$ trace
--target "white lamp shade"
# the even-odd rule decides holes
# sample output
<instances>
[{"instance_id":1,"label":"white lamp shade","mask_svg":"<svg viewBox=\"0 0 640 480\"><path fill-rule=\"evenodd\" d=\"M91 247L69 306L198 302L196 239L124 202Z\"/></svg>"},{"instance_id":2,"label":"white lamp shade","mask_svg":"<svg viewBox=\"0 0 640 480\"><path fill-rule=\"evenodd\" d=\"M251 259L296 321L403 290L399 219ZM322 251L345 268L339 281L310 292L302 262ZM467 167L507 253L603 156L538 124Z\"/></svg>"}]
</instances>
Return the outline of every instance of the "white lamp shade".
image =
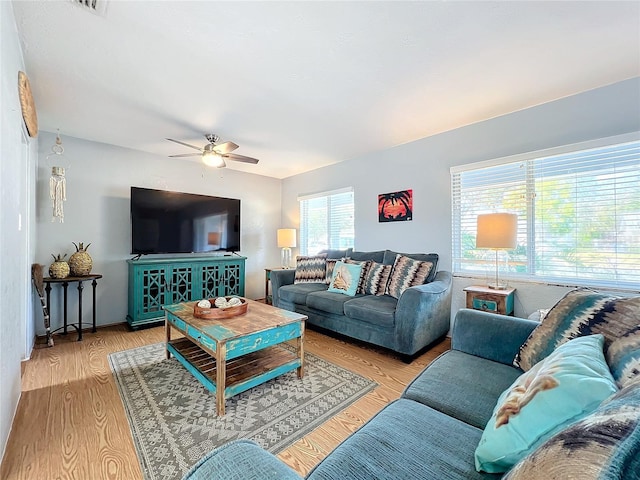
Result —
<instances>
[{"instance_id":1,"label":"white lamp shade","mask_svg":"<svg viewBox=\"0 0 640 480\"><path fill-rule=\"evenodd\" d=\"M283 248L289 248L296 247L296 229L277 229L277 243L278 247Z\"/></svg>"},{"instance_id":2,"label":"white lamp shade","mask_svg":"<svg viewBox=\"0 0 640 480\"><path fill-rule=\"evenodd\" d=\"M482 214L477 216L477 227L476 248L505 249L509 250L515 248L517 244L517 215L508 213L494 213L490 214Z\"/></svg>"}]
</instances>

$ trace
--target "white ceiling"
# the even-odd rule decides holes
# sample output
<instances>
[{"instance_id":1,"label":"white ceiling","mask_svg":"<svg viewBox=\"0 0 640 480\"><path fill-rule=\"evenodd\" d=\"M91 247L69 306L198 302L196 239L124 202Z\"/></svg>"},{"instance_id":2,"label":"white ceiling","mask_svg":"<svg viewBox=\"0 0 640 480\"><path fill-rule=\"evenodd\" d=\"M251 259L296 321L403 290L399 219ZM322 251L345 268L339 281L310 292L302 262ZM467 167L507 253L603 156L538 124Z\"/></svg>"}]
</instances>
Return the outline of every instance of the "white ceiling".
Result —
<instances>
[{"instance_id":1,"label":"white ceiling","mask_svg":"<svg viewBox=\"0 0 640 480\"><path fill-rule=\"evenodd\" d=\"M204 133L212 132L241 146L235 153L260 158L258 166L228 162L229 168L282 178L615 82L640 75L640 1L509 2L503 1L468 2L336 1L254 2L108 1L104 15L95 15L69 1L13 1L13 6L38 114L40 129L130 148L162 155L190 153L188 148L163 140L167 137L205 146Z\"/></svg>"}]
</instances>

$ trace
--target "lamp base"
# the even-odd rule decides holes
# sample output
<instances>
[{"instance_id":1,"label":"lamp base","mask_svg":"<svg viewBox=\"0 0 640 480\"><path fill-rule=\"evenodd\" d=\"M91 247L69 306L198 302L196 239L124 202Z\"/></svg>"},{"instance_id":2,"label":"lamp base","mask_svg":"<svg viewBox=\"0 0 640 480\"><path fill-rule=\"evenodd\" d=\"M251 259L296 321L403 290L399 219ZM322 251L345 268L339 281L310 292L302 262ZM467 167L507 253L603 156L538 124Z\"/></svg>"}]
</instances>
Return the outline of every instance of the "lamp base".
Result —
<instances>
[{"instance_id":1,"label":"lamp base","mask_svg":"<svg viewBox=\"0 0 640 480\"><path fill-rule=\"evenodd\" d=\"M494 283L492 284L488 284L488 288L490 289L499 290L505 290L509 288L507 284L502 283L498 284Z\"/></svg>"},{"instance_id":2,"label":"lamp base","mask_svg":"<svg viewBox=\"0 0 640 480\"><path fill-rule=\"evenodd\" d=\"M287 247L283 247L281 251L281 265L283 269L287 269L290 268L291 260L292 256L292 252L291 248Z\"/></svg>"}]
</instances>

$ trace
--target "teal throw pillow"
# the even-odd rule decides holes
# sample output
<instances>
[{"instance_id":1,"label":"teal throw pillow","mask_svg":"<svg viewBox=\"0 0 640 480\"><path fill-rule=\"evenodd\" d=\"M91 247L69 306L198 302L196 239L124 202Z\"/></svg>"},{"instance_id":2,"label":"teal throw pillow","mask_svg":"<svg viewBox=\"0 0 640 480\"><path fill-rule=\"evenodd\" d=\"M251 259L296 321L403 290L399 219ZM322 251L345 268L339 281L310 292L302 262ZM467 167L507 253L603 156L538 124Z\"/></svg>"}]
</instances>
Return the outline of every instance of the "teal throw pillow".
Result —
<instances>
[{"instance_id":1,"label":"teal throw pillow","mask_svg":"<svg viewBox=\"0 0 640 480\"><path fill-rule=\"evenodd\" d=\"M582 480L640 480L640 381L627 386L601 404L595 411L581 420L560 431L513 467L502 480L548 480L552 478L563 479L578 478Z\"/></svg>"},{"instance_id":2,"label":"teal throw pillow","mask_svg":"<svg viewBox=\"0 0 640 480\"><path fill-rule=\"evenodd\" d=\"M362 268L362 264L351 264L340 261L337 261L333 270L332 279L328 289L329 292L339 293L354 297L358 288Z\"/></svg>"},{"instance_id":3,"label":"teal throw pillow","mask_svg":"<svg viewBox=\"0 0 640 480\"><path fill-rule=\"evenodd\" d=\"M492 473L506 472L515 464L534 450L543 442L568 425L591 413L607 398L618 391L603 354L604 335L592 335L577 338L565 343L521 376L500 396L475 452L476 470Z\"/></svg>"}]
</instances>

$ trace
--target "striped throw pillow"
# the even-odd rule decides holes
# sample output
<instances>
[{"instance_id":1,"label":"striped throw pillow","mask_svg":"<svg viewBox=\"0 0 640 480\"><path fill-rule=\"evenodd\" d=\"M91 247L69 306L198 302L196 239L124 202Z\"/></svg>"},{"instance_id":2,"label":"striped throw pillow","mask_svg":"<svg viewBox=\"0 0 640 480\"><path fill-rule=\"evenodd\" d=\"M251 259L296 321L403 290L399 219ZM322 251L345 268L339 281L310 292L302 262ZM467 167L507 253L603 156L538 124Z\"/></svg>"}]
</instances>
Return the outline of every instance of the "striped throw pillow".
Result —
<instances>
[{"instance_id":1,"label":"striped throw pillow","mask_svg":"<svg viewBox=\"0 0 640 480\"><path fill-rule=\"evenodd\" d=\"M433 262L415 260L397 253L391 272L390 278L385 291L386 294L398 299L407 288L418 285L424 284L428 277L434 266Z\"/></svg>"},{"instance_id":2,"label":"striped throw pillow","mask_svg":"<svg viewBox=\"0 0 640 480\"><path fill-rule=\"evenodd\" d=\"M377 296L381 296L385 294L386 287L388 282L390 273L393 265L386 265L376 262L372 262L367 274L364 287L364 293Z\"/></svg>"},{"instance_id":3,"label":"striped throw pillow","mask_svg":"<svg viewBox=\"0 0 640 480\"><path fill-rule=\"evenodd\" d=\"M324 283L326 276L326 253L313 256L302 256L300 255L296 257L296 268L295 272L294 283Z\"/></svg>"}]
</instances>

